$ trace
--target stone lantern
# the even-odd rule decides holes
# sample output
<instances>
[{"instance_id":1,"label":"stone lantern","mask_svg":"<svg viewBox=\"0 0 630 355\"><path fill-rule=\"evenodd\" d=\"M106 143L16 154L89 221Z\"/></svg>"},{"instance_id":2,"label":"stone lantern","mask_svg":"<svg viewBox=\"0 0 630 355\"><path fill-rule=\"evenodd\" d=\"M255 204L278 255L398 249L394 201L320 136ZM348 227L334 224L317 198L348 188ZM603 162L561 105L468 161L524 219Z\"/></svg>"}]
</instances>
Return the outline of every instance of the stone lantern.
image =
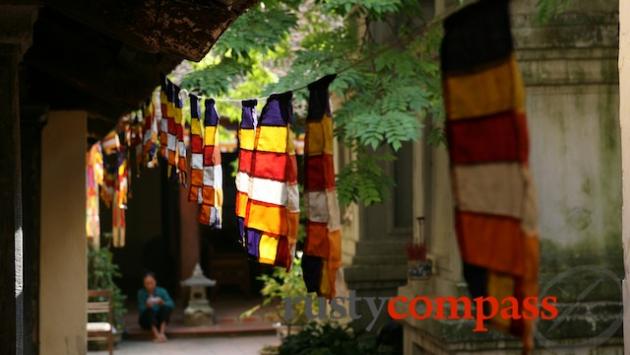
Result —
<instances>
[{"instance_id":1,"label":"stone lantern","mask_svg":"<svg viewBox=\"0 0 630 355\"><path fill-rule=\"evenodd\" d=\"M181 282L182 285L190 287L190 296L188 305L184 312L184 323L189 326L193 326L210 325L214 323L214 312L210 305L206 295L206 287L211 287L215 285L216 281L209 279L204 276L199 263L197 263L191 277Z\"/></svg>"}]
</instances>

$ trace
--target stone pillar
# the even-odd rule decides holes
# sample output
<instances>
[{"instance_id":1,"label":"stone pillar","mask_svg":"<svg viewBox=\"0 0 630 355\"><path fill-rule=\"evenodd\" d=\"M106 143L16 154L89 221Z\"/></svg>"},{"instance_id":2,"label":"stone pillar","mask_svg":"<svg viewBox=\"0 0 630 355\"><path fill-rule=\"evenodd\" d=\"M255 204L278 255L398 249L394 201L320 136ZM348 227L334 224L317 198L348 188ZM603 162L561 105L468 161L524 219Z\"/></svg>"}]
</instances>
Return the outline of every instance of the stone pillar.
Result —
<instances>
[{"instance_id":1,"label":"stone pillar","mask_svg":"<svg viewBox=\"0 0 630 355\"><path fill-rule=\"evenodd\" d=\"M81 355L86 353L87 293L87 239L85 229L86 216L85 211L86 196L85 189L85 161L87 146L87 113L83 111L51 111L48 116L48 122L42 133L41 217L40 276L40 318L39 325L41 354L58 354Z\"/></svg>"},{"instance_id":2,"label":"stone pillar","mask_svg":"<svg viewBox=\"0 0 630 355\"><path fill-rule=\"evenodd\" d=\"M37 12L35 6L7 5L0 5L0 156L0 216L0 286L0 338L0 354L24 354L23 278L22 203L20 153L20 130L18 64L26 49L30 46L32 27Z\"/></svg>"}]
</instances>

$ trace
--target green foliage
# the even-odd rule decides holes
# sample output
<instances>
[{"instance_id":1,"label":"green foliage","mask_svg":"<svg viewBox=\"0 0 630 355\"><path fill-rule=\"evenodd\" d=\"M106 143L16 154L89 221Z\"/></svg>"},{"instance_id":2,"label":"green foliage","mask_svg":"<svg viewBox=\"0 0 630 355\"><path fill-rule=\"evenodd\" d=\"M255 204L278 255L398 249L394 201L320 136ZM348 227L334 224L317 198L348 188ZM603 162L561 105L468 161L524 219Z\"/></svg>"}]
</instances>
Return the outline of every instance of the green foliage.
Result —
<instances>
[{"instance_id":1,"label":"green foliage","mask_svg":"<svg viewBox=\"0 0 630 355\"><path fill-rule=\"evenodd\" d=\"M389 152L396 152L404 142L425 138L432 144L444 143L442 128L443 122L440 73L437 60L441 33L439 24L428 25L419 2L412 0L319 0L313 1L275 0L262 2L237 20L219 40L207 58L185 77L182 86L209 96L246 98L293 90L298 121L304 118L307 84L327 74L340 73L330 89L340 103L335 109L335 134L339 141L355 149L356 159L338 173L339 196L342 203L359 202L367 205L381 202L392 185L379 162L390 160ZM241 112L233 106L221 108L222 113L237 120Z\"/></svg>"},{"instance_id":2,"label":"green foliage","mask_svg":"<svg viewBox=\"0 0 630 355\"><path fill-rule=\"evenodd\" d=\"M542 24L546 23L550 20L556 16L565 9L569 4L572 0L537 0L537 21Z\"/></svg>"},{"instance_id":3,"label":"green foliage","mask_svg":"<svg viewBox=\"0 0 630 355\"><path fill-rule=\"evenodd\" d=\"M329 0L325 2L326 8L342 16L347 16L354 13L354 15L368 15L377 18L381 18L383 15L395 12L399 10L402 4L402 0Z\"/></svg>"},{"instance_id":4,"label":"green foliage","mask_svg":"<svg viewBox=\"0 0 630 355\"><path fill-rule=\"evenodd\" d=\"M122 330L124 325L124 316L126 312L125 303L126 296L123 295L121 291L113 280L121 276L119 268L113 261L113 255L107 246L97 249L90 247L88 251L88 289L95 290L110 290L112 293L112 304L114 316L114 324L117 330ZM97 314L92 316L98 321L106 321L107 314Z\"/></svg>"},{"instance_id":5,"label":"green foliage","mask_svg":"<svg viewBox=\"0 0 630 355\"><path fill-rule=\"evenodd\" d=\"M284 325L290 326L297 325L303 325L307 323L305 304L303 300L298 302L297 299L302 298L311 297L313 312L317 312L317 303L313 294L309 295L304 284L300 259L294 258L292 268L288 271L284 268L274 268L272 275L263 274L257 278L265 284L260 292L263 297L263 301L261 305L256 306L242 314L241 317L247 317L260 309L264 306L273 305L275 317ZM294 299L291 303L292 309L292 318L286 318L284 299Z\"/></svg>"},{"instance_id":6,"label":"green foliage","mask_svg":"<svg viewBox=\"0 0 630 355\"><path fill-rule=\"evenodd\" d=\"M239 76L245 75L250 70L247 66L250 60L244 60L240 61L231 57L225 57L220 61L216 61L207 67L203 67L188 74L183 80L181 86L198 93L208 96L219 93L226 93L231 87Z\"/></svg>"},{"instance_id":7,"label":"green foliage","mask_svg":"<svg viewBox=\"0 0 630 355\"><path fill-rule=\"evenodd\" d=\"M337 192L340 203L345 206L355 201L360 201L367 205L382 202L388 191L393 185L393 181L391 177L385 174L382 168L383 163L394 159L393 155L384 153L378 154L370 154L366 148L358 148L357 157L342 168L337 177Z\"/></svg>"},{"instance_id":8,"label":"green foliage","mask_svg":"<svg viewBox=\"0 0 630 355\"><path fill-rule=\"evenodd\" d=\"M300 333L293 335L289 335L283 342L278 350L278 355L335 355L339 354L350 355L364 355L387 354L394 354L393 349L378 345L375 336L364 333L357 334L348 326L344 326L333 323L325 323L321 324L313 323L309 323Z\"/></svg>"},{"instance_id":9,"label":"green foliage","mask_svg":"<svg viewBox=\"0 0 630 355\"><path fill-rule=\"evenodd\" d=\"M248 57L251 52L258 52L265 53L275 48L278 43L283 41L286 37L289 29L295 26L297 22L296 7L301 1L265 1L248 11L234 22L222 36L220 41L217 42L213 50L216 54L221 55L231 54L236 57Z\"/></svg>"}]
</instances>

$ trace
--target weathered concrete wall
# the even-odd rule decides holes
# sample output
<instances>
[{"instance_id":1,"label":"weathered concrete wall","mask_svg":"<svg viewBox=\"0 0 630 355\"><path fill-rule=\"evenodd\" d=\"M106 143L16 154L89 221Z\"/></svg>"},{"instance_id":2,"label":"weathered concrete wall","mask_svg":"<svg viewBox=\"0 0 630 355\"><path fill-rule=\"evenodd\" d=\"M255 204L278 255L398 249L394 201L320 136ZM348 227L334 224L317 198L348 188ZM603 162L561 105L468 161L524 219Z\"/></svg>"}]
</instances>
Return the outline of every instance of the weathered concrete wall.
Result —
<instances>
[{"instance_id":1,"label":"weathered concrete wall","mask_svg":"<svg viewBox=\"0 0 630 355\"><path fill-rule=\"evenodd\" d=\"M575 0L561 16L551 20L548 26L537 26L533 18L536 1L524 0L513 2L513 29L520 65L527 88L527 109L531 143L530 163L538 191L541 250L540 284L543 294L556 294L563 307L574 306L583 311L551 330L553 322L539 322L539 334L548 339L575 338L610 338L610 342L618 342L621 336L620 319L621 290L618 279L623 273L621 237L621 153L618 115L619 99L617 66L618 38L618 3L614 0L587 1Z\"/></svg>"},{"instance_id":2,"label":"weathered concrete wall","mask_svg":"<svg viewBox=\"0 0 630 355\"><path fill-rule=\"evenodd\" d=\"M571 315L561 322L539 322L537 344L541 352L549 351L560 340L566 341L574 348L553 349L553 353L621 353L621 289L618 281L623 271L621 240L621 152L618 116L619 95L617 71L618 19L618 4L616 0L572 0L566 10L546 24L536 21L536 0L512 0L512 24L519 63L525 80L527 95L527 112L530 135L530 163L537 189L541 246L541 263L540 286L543 294L557 294L562 312ZM453 228L447 155L439 148L428 155L433 158L431 181L425 185L434 197L425 209L430 212L430 252L437 257L438 275L428 282L411 282L400 290L400 294L413 295L425 293L440 295L466 292L461 286L460 264ZM406 324L405 347L407 355L415 352L421 346L436 353L518 353L518 342L503 342L500 335L472 335L469 328L459 323L418 322L410 321ZM593 344L585 344L581 339L594 340Z\"/></svg>"},{"instance_id":3,"label":"weathered concrete wall","mask_svg":"<svg viewBox=\"0 0 630 355\"><path fill-rule=\"evenodd\" d=\"M86 353L86 336L87 268L85 224L85 161L87 134L87 113L80 111L51 111L42 136L41 236L40 283L40 354L56 354L81 355Z\"/></svg>"},{"instance_id":4,"label":"weathered concrete wall","mask_svg":"<svg viewBox=\"0 0 630 355\"><path fill-rule=\"evenodd\" d=\"M630 334L630 284L627 282L630 277L630 210L628 207L630 199L630 101L626 100L620 100L619 117L621 132L622 170L623 196L623 202L624 206L622 216L622 225L625 272L623 286L624 322L623 329L625 334ZM619 88L620 96L625 98L630 97L630 2L623 0L619 0L619 15L620 25L618 66L619 70ZM624 345L625 354L630 353L630 336L626 335Z\"/></svg>"}]
</instances>

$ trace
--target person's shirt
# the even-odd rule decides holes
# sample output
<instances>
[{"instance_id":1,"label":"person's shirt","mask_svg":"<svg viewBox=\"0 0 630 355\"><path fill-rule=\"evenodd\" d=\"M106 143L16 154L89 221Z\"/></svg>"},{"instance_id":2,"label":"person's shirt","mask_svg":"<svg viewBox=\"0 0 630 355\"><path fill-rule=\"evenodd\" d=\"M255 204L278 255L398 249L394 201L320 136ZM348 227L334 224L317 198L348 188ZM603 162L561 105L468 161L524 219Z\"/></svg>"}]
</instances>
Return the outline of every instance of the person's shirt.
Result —
<instances>
[{"instance_id":1,"label":"person's shirt","mask_svg":"<svg viewBox=\"0 0 630 355\"><path fill-rule=\"evenodd\" d=\"M174 303L167 291L163 288L159 287L156 287L152 295L150 295L145 288L141 288L138 292L138 297L137 295L138 303L138 308L140 313L144 312L147 308L146 304L147 300L150 296L157 297L161 298L164 302L162 305L158 304L153 304L151 308L155 311L159 310L160 307L166 307L170 309L174 309Z\"/></svg>"}]
</instances>

